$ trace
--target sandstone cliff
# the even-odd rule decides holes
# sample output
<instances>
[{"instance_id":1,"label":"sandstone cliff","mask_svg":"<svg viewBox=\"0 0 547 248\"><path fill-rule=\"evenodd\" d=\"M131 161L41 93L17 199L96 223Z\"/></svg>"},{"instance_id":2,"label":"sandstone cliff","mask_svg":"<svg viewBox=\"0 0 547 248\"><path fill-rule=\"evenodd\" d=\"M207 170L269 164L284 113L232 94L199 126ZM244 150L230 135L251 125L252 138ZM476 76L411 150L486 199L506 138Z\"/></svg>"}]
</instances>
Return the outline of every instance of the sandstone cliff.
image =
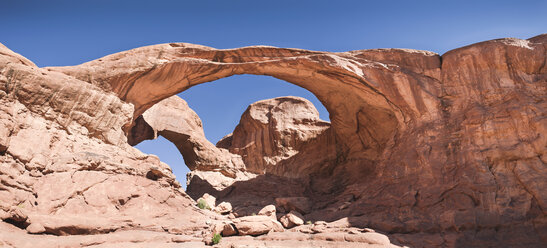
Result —
<instances>
[{"instance_id":1,"label":"sandstone cliff","mask_svg":"<svg viewBox=\"0 0 547 248\"><path fill-rule=\"evenodd\" d=\"M2 46L0 50L0 148L0 212L0 245L10 247L77 247L103 243L107 241L120 243L152 240L170 242L179 233L185 233L190 238L201 243L201 233L190 228L198 229L205 226L204 215L194 207L194 203L182 190L168 166L152 155L146 155L128 145L121 126L131 120L133 108L114 95L90 84L63 74L42 69ZM28 232L47 235L24 235ZM77 235L72 237L60 238L66 235Z\"/></svg>"},{"instance_id":2,"label":"sandstone cliff","mask_svg":"<svg viewBox=\"0 0 547 248\"><path fill-rule=\"evenodd\" d=\"M441 56L431 52L403 49L379 49L334 53L267 47L251 47L223 50L182 43L149 46L115 54L77 66L41 68L5 47L0 47L0 150L1 160L0 207L2 238L14 247L28 245L27 237L14 235L24 228L28 231L56 235L98 234L128 242L139 238L121 238L114 235L123 231L163 233L158 242L199 241L205 219L217 215L197 209L176 182L168 167L153 156L142 154L129 145L161 135L175 143L192 171L188 193L194 197L209 192L234 205L236 214L244 215L269 204L277 204L281 211L298 211L311 221L333 221L347 216L349 227L370 227L389 234L392 241L417 247L459 247L478 246L541 247L547 240L547 117L547 34L524 40L508 38L483 42L450 51ZM303 87L313 92L329 111L331 124L320 121L305 100L280 98L253 104L243 115L240 125L216 147L206 140L197 117L180 99L169 97L190 87L234 74L269 75ZM30 239L59 243L60 237L34 235ZM88 236L79 240L67 238L62 240L81 245L93 239Z\"/></svg>"}]
</instances>

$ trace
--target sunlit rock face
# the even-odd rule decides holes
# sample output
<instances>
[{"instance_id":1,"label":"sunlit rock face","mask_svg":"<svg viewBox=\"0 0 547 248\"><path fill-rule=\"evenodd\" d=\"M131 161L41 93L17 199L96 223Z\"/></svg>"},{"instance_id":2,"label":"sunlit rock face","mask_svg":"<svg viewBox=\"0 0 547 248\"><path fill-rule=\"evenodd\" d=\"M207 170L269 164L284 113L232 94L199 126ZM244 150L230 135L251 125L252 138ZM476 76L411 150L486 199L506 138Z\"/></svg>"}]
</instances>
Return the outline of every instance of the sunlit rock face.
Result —
<instances>
[{"instance_id":1,"label":"sunlit rock face","mask_svg":"<svg viewBox=\"0 0 547 248\"><path fill-rule=\"evenodd\" d=\"M377 49L335 53L268 47L251 47L223 50L183 43L164 44L139 48L107 56L78 66L41 68L0 45L0 214L3 239L19 245L27 241L20 230L29 227L29 233L68 234L104 234L116 231L141 230L152 236L160 232L162 241L181 240L180 234L190 241L201 241L202 220L210 214L192 207L193 202L180 188L167 166L154 157L142 154L129 145L162 135L177 145L192 172L188 189L192 197L203 191L233 205L234 213L243 215L282 199L298 199L309 207L303 217L307 220L335 220L346 216L349 226L373 228L388 233L393 241L418 247L519 246L538 247L545 243L547 230L547 113L547 34L525 40L508 38L483 42L450 51L441 56L431 52L403 49ZM181 99L172 96L192 86L236 74L269 75L303 87L314 93L329 111L331 123L319 120L313 107L305 100L297 98L278 98L251 104L232 134L215 146L206 140L198 118ZM32 236L35 241L55 243L60 239Z\"/></svg>"},{"instance_id":2,"label":"sunlit rock face","mask_svg":"<svg viewBox=\"0 0 547 248\"><path fill-rule=\"evenodd\" d=\"M286 177L298 178L313 172L324 165L336 159L334 136L330 129L330 123L319 119L319 114L311 102L299 97L279 97L257 102L250 105L241 117L241 121L232 134L227 135L217 143L218 147L226 148L232 153L240 155L244 161L247 171L257 174L269 173Z\"/></svg>"},{"instance_id":3,"label":"sunlit rock face","mask_svg":"<svg viewBox=\"0 0 547 248\"><path fill-rule=\"evenodd\" d=\"M68 75L39 68L21 56L0 45L0 220L0 246L13 247L76 247L106 243L119 243L122 247L125 242L139 241L146 242L154 241L172 242L176 237L176 230L181 230L189 241L201 241L203 234L190 230L203 228L205 215L193 207L194 203L181 189L169 167L153 155L147 155L128 145L121 127L132 120L133 106L121 100L114 94Z\"/></svg>"},{"instance_id":4,"label":"sunlit rock face","mask_svg":"<svg viewBox=\"0 0 547 248\"><path fill-rule=\"evenodd\" d=\"M205 138L201 120L197 115L188 105L184 100L177 96L172 96L155 105L146 111L142 116L138 117L130 131L128 136L128 140L131 145L135 145L144 140L155 139L159 134L175 144L183 157L186 164L190 170L207 171L218 171L229 177L234 178L238 175L244 176L245 168L242 160L239 155L230 153L225 149L219 149Z\"/></svg>"}]
</instances>

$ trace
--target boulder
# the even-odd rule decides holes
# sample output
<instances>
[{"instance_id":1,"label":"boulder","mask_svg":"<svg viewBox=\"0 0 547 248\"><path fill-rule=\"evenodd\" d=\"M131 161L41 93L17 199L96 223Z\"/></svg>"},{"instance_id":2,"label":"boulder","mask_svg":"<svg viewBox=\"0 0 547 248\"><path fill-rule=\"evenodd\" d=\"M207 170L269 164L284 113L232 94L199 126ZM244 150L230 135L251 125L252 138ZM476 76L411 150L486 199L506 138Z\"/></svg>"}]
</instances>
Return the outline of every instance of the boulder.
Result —
<instances>
[{"instance_id":1,"label":"boulder","mask_svg":"<svg viewBox=\"0 0 547 248\"><path fill-rule=\"evenodd\" d=\"M222 236L231 236L239 234L234 224L232 223L228 223L224 225L222 232L221 231Z\"/></svg>"},{"instance_id":2,"label":"boulder","mask_svg":"<svg viewBox=\"0 0 547 248\"><path fill-rule=\"evenodd\" d=\"M276 213L276 209L274 205L267 205L258 212L258 215L262 215L267 216L276 221L277 221Z\"/></svg>"},{"instance_id":3,"label":"boulder","mask_svg":"<svg viewBox=\"0 0 547 248\"><path fill-rule=\"evenodd\" d=\"M44 226L42 224L34 222L35 223L31 223L26 229L29 234L37 234L44 233L46 230Z\"/></svg>"},{"instance_id":4,"label":"boulder","mask_svg":"<svg viewBox=\"0 0 547 248\"><path fill-rule=\"evenodd\" d=\"M220 204L215 207L215 211L222 214L228 214L232 211L232 207L231 203L227 202L221 202Z\"/></svg>"},{"instance_id":5,"label":"boulder","mask_svg":"<svg viewBox=\"0 0 547 248\"><path fill-rule=\"evenodd\" d=\"M349 241L350 242L355 242L372 244L381 245L386 245L386 246L390 244L390 242L389 238L385 235L379 233L371 232L367 232L365 233L353 233L345 235L345 240Z\"/></svg>"},{"instance_id":6,"label":"boulder","mask_svg":"<svg viewBox=\"0 0 547 248\"><path fill-rule=\"evenodd\" d=\"M281 217L279 221L285 228L290 228L304 224L304 218L300 213L295 211L292 211L287 214Z\"/></svg>"},{"instance_id":7,"label":"boulder","mask_svg":"<svg viewBox=\"0 0 547 248\"><path fill-rule=\"evenodd\" d=\"M234 221L234 225L240 235L253 235L253 236L265 234L271 231L280 232L284 232L283 226L277 221L267 216L257 215L255 216L247 216L239 218L237 221Z\"/></svg>"}]
</instances>

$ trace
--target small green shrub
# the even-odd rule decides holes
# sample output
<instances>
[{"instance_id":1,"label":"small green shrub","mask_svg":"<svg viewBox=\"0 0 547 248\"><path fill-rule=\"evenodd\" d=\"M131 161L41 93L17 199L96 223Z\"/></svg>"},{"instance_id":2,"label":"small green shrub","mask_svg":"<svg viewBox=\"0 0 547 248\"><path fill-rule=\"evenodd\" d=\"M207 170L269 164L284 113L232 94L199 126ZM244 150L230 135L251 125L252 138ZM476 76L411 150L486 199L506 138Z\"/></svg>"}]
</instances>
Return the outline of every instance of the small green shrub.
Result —
<instances>
[{"instance_id":1,"label":"small green shrub","mask_svg":"<svg viewBox=\"0 0 547 248\"><path fill-rule=\"evenodd\" d=\"M306 222L307 225L311 225L312 223L313 222L309 220Z\"/></svg>"},{"instance_id":2,"label":"small green shrub","mask_svg":"<svg viewBox=\"0 0 547 248\"><path fill-rule=\"evenodd\" d=\"M198 202L197 206L201 209L206 209L211 210L211 208L204 199L199 199Z\"/></svg>"},{"instance_id":3,"label":"small green shrub","mask_svg":"<svg viewBox=\"0 0 547 248\"><path fill-rule=\"evenodd\" d=\"M256 213L252 213L252 216L256 216Z\"/></svg>"},{"instance_id":4,"label":"small green shrub","mask_svg":"<svg viewBox=\"0 0 547 248\"><path fill-rule=\"evenodd\" d=\"M216 233L215 233L212 238L213 245L214 244L218 244L221 240L222 238L220 234Z\"/></svg>"}]
</instances>

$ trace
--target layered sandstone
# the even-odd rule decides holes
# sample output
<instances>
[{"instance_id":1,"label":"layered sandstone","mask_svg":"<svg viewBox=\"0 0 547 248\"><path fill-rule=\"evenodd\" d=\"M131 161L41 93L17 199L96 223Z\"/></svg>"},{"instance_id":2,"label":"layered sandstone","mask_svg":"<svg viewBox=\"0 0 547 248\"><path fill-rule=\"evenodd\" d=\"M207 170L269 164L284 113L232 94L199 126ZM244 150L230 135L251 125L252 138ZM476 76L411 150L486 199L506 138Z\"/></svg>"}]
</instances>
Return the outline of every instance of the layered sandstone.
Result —
<instances>
[{"instance_id":1,"label":"layered sandstone","mask_svg":"<svg viewBox=\"0 0 547 248\"><path fill-rule=\"evenodd\" d=\"M450 51L441 56L431 52L405 49L377 49L335 53L268 47L251 47L223 50L182 43L149 46L115 54L77 66L42 68L0 45L0 138L1 172L0 191L1 238L6 244L19 247L34 241L85 245L89 236L65 239L50 235L99 235L104 242L170 242L197 241L212 233L204 219L225 218L211 212L198 210L176 182L168 167L153 156L145 155L128 145L161 135L175 143L193 171L188 190L194 198L205 191L232 205L235 214L245 215L282 199L310 207L301 211L307 221L333 221L346 217L347 225L356 228L370 227L389 234L392 241L419 247L442 246L446 247L479 246L538 247L546 242L547 176L547 66L547 34L525 40L509 38L483 42ZM330 125L314 117L314 110L302 102L271 100L251 106L234 133L216 146L205 140L196 115L179 99L163 100L190 87L235 74L269 75L303 87L314 93L330 112ZM298 234L307 232L299 229L293 234L268 234L272 242L309 242ZM343 233L314 235L319 240L345 240L375 235L353 236ZM144 238L120 237L125 231ZM49 234L29 236L25 232ZM154 235L161 237L155 240L145 238ZM245 245L245 238L235 240ZM264 239L250 238L252 243Z\"/></svg>"},{"instance_id":2,"label":"layered sandstone","mask_svg":"<svg viewBox=\"0 0 547 248\"><path fill-rule=\"evenodd\" d=\"M214 232L212 220L225 220L229 217L196 208L194 201L184 193L168 166L160 161L156 156L143 154L129 145L145 138L153 138L163 134L177 144L183 143L195 149L195 170L209 169L213 172L222 171L229 176L245 176L244 169L231 164L223 169L215 169L225 160L225 156L239 158L224 149L217 148L204 139L199 119L180 98L164 101L165 109L160 105L153 109L135 122L145 124L147 119L154 128L136 124L132 134L125 134L123 126L130 126L133 121L133 105L122 101L113 93L65 74L36 67L33 63L0 45L0 220L0 245L8 247L137 247L148 246L171 247L204 247ZM315 240L303 242L289 235L271 239L230 239L226 246L234 242L256 246L269 246L279 244L289 244L295 247L306 247L310 242L319 245L331 244L349 246L378 245L357 240L350 244L341 239L333 242L319 236ZM180 151L187 157L186 149L183 145ZM387 242L380 247L395 247ZM252 222L243 219L242 226ZM225 171L237 172L232 175Z\"/></svg>"},{"instance_id":3,"label":"layered sandstone","mask_svg":"<svg viewBox=\"0 0 547 248\"><path fill-rule=\"evenodd\" d=\"M3 148L0 152L0 219L0 245L8 247L72 247L141 241L145 243L160 241L164 243L194 241L201 243L202 233L197 230L207 226L203 219L207 216L194 207L194 202L182 190L168 166L152 155L146 155L128 145L121 126L131 120L133 108L113 94L69 76L39 68L25 59L2 46L0 52L0 143Z\"/></svg>"}]
</instances>

